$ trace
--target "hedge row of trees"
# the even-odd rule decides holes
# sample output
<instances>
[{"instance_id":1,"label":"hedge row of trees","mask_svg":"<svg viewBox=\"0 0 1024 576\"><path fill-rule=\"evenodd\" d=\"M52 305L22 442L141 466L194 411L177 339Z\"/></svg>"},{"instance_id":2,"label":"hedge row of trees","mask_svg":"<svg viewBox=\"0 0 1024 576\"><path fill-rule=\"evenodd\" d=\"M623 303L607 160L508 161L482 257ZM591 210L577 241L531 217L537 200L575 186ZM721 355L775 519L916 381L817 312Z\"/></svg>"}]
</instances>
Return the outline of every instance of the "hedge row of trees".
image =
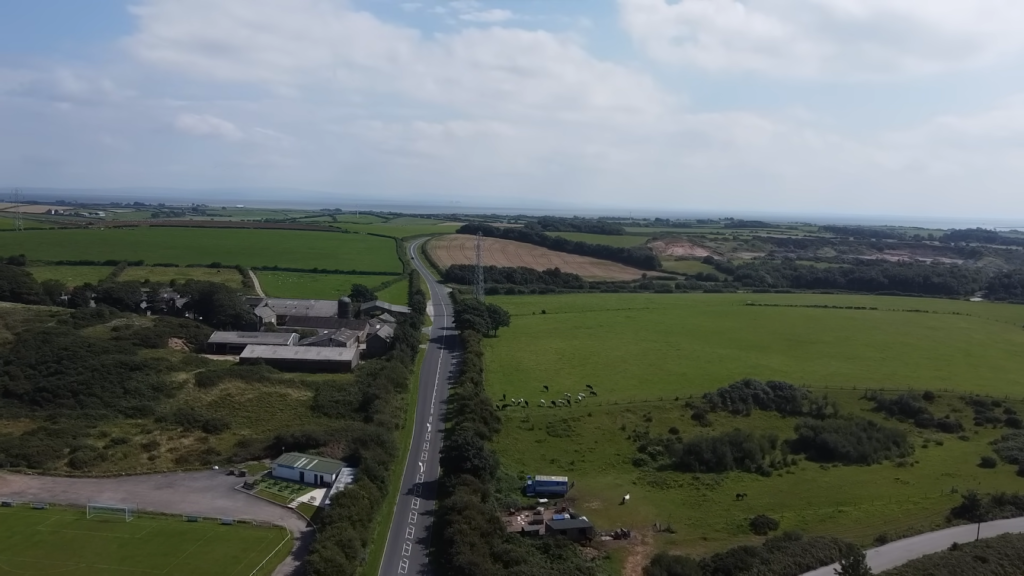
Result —
<instances>
[{"instance_id":1,"label":"hedge row of trees","mask_svg":"<svg viewBox=\"0 0 1024 576\"><path fill-rule=\"evenodd\" d=\"M721 411L739 415L749 415L755 410L776 412L785 416L796 416L807 415L812 412L810 405L811 395L809 391L787 382L777 381L762 382L758 380L747 378L703 395L702 400L706 408L712 411Z\"/></svg>"},{"instance_id":2,"label":"hedge row of trees","mask_svg":"<svg viewBox=\"0 0 1024 576\"><path fill-rule=\"evenodd\" d=\"M793 453L806 455L807 459L814 462L854 465L871 465L907 457L913 454L914 446L904 430L861 417L847 416L834 419L824 420L803 419L795 425L796 437L789 442L790 449Z\"/></svg>"},{"instance_id":3,"label":"hedge row of trees","mask_svg":"<svg viewBox=\"0 0 1024 576\"><path fill-rule=\"evenodd\" d=\"M471 223L459 228L456 233L474 235L479 233L484 236L526 243L561 252L607 260L646 270L658 270L662 265L656 254L647 247L621 247L570 240L565 238L549 235L541 231L525 227L521 228L498 228L487 224Z\"/></svg>"},{"instance_id":4,"label":"hedge row of trees","mask_svg":"<svg viewBox=\"0 0 1024 576\"><path fill-rule=\"evenodd\" d=\"M626 231L624 227L617 223L604 220L583 218L565 218L546 216L538 218L536 222L529 222L524 227L546 232L570 232L609 235L624 235Z\"/></svg>"},{"instance_id":5,"label":"hedge row of trees","mask_svg":"<svg viewBox=\"0 0 1024 576\"><path fill-rule=\"evenodd\" d=\"M924 576L945 575L968 576L1019 576L1024 565L1024 534L1005 534L999 536L961 544L955 544L945 551L919 558L885 572L885 576Z\"/></svg>"},{"instance_id":6,"label":"hedge row of trees","mask_svg":"<svg viewBox=\"0 0 1024 576\"><path fill-rule=\"evenodd\" d=\"M1009 246L1024 247L1024 238L1017 238L1004 235L996 231L979 228L973 229L961 229L948 231L940 237L940 241L947 243L963 243L982 244L1000 246Z\"/></svg>"},{"instance_id":7,"label":"hedge row of trees","mask_svg":"<svg viewBox=\"0 0 1024 576\"><path fill-rule=\"evenodd\" d=\"M935 429L946 434L958 434L964 431L963 425L959 420L952 418L948 414L941 418L936 418L927 404L926 398L935 399L934 393L926 392L922 395L906 393L893 397L889 397L877 392L870 392L866 394L866 398L874 402L876 411L883 413L901 422L908 423L913 423L916 427L924 429Z\"/></svg>"},{"instance_id":8,"label":"hedge row of trees","mask_svg":"<svg viewBox=\"0 0 1024 576\"><path fill-rule=\"evenodd\" d=\"M736 429L728 432L711 435L696 435L684 440L681 436L668 436L648 439L638 445L638 452L647 458L634 459L634 465L651 463L658 469L668 469L690 473L720 473L739 471L771 476L774 470L782 469L794 462L787 459L783 444L776 433L758 433Z\"/></svg>"},{"instance_id":9,"label":"hedge row of trees","mask_svg":"<svg viewBox=\"0 0 1024 576\"><path fill-rule=\"evenodd\" d=\"M6 264L0 264L0 301L32 305L59 305L65 287L62 282L55 280L47 280L41 283L24 267Z\"/></svg>"},{"instance_id":10,"label":"hedge row of trees","mask_svg":"<svg viewBox=\"0 0 1024 576\"><path fill-rule=\"evenodd\" d=\"M746 545L738 546L699 560L686 556L662 552L655 554L643 570L643 576L795 576L861 554L856 545L833 537L823 536L806 537L798 532L788 532L769 538L760 546Z\"/></svg>"},{"instance_id":11,"label":"hedge row of trees","mask_svg":"<svg viewBox=\"0 0 1024 576\"><path fill-rule=\"evenodd\" d=\"M391 466L395 466L399 451L396 435L404 419L401 395L407 392L418 350L426 302L418 274L414 271L409 276L409 300L412 313L399 321L395 334L393 351L383 358L360 364L355 373L355 382L353 387L321 386L314 397L313 408L322 414L339 420L339 429L326 433L322 430L296 431L275 437L278 446L290 450L346 450L345 459L360 469L355 482L332 498L332 503L319 519L318 536L308 558L307 573L311 576L348 576L357 573L365 561L366 551L389 487Z\"/></svg>"},{"instance_id":12,"label":"hedge row of trees","mask_svg":"<svg viewBox=\"0 0 1024 576\"><path fill-rule=\"evenodd\" d=\"M432 531L431 559L437 571L448 576L511 576L523 574L534 576L599 576L599 566L582 558L571 543L558 539L527 539L506 533L495 500L495 486L500 467L499 458L487 444L500 432L502 422L484 388L484 363L481 333L465 327L460 332L462 344L462 370L448 397L448 421L441 453L442 476L439 487L439 499ZM471 323L459 317L473 308L455 293L456 322L465 326Z\"/></svg>"},{"instance_id":13,"label":"hedge row of trees","mask_svg":"<svg viewBox=\"0 0 1024 576\"><path fill-rule=\"evenodd\" d=\"M474 298L456 298L454 303L455 325L461 331L470 331L485 335L496 336L499 329L510 326L511 316L504 308L496 304L480 302Z\"/></svg>"},{"instance_id":14,"label":"hedge row of trees","mask_svg":"<svg viewBox=\"0 0 1024 576\"><path fill-rule=\"evenodd\" d=\"M588 289L589 283L577 274L564 272L557 268L551 268L540 271L526 267L510 267L484 266L484 283L491 285L522 286L549 286L565 289ZM476 266L467 264L454 264L444 269L443 280L447 283L452 283L464 285L474 285L476 280Z\"/></svg>"}]
</instances>

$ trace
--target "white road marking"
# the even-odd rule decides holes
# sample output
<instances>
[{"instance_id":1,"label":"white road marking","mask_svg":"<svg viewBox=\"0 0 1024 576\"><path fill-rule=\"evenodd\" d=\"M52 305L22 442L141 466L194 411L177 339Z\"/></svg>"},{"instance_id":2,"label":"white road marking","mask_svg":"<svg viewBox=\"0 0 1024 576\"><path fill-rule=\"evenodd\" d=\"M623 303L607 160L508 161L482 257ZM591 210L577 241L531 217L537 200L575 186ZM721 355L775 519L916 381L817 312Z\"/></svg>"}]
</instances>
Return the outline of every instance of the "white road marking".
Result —
<instances>
[{"instance_id":1,"label":"white road marking","mask_svg":"<svg viewBox=\"0 0 1024 576\"><path fill-rule=\"evenodd\" d=\"M414 511L411 511L409 517L409 522L410 524L414 524L417 522L418 518L418 513Z\"/></svg>"},{"instance_id":2,"label":"white road marking","mask_svg":"<svg viewBox=\"0 0 1024 576\"><path fill-rule=\"evenodd\" d=\"M412 499L411 508L414 509L418 509L420 504L420 499L415 497Z\"/></svg>"},{"instance_id":3,"label":"white road marking","mask_svg":"<svg viewBox=\"0 0 1024 576\"><path fill-rule=\"evenodd\" d=\"M406 556L410 555L411 551L411 543L406 541L403 545L403 555Z\"/></svg>"},{"instance_id":4,"label":"white road marking","mask_svg":"<svg viewBox=\"0 0 1024 576\"><path fill-rule=\"evenodd\" d=\"M424 451L425 450L429 450L429 442L425 442L423 446Z\"/></svg>"},{"instance_id":5,"label":"white road marking","mask_svg":"<svg viewBox=\"0 0 1024 576\"><path fill-rule=\"evenodd\" d=\"M421 494L421 489L422 491L421 485L418 484L414 486L414 494L419 495Z\"/></svg>"},{"instance_id":6,"label":"white road marking","mask_svg":"<svg viewBox=\"0 0 1024 576\"><path fill-rule=\"evenodd\" d=\"M408 561L404 559L400 562L399 569L399 574L403 574L407 573L408 565Z\"/></svg>"},{"instance_id":7,"label":"white road marking","mask_svg":"<svg viewBox=\"0 0 1024 576\"><path fill-rule=\"evenodd\" d=\"M409 526L408 528L407 526L406 537L407 539L411 539L414 537L415 533L415 529L413 526Z\"/></svg>"}]
</instances>

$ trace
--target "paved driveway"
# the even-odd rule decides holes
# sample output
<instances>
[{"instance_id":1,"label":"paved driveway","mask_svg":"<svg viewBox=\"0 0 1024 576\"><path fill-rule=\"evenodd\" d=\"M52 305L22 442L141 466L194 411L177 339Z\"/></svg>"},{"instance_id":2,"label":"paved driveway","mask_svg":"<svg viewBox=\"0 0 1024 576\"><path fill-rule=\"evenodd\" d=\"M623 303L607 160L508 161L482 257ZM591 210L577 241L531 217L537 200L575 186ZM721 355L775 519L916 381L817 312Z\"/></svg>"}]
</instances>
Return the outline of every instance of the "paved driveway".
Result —
<instances>
[{"instance_id":1,"label":"paved driveway","mask_svg":"<svg viewBox=\"0 0 1024 576\"><path fill-rule=\"evenodd\" d=\"M275 576L284 576L300 573L298 569L313 538L313 529L307 529L307 521L292 510L234 490L241 481L220 471L186 472L110 478L66 478L0 473L0 498L84 506L89 503L99 503L119 505L137 505L139 509L164 513L252 519L277 523L286 526L296 539L293 553L275 572Z\"/></svg>"}]
</instances>

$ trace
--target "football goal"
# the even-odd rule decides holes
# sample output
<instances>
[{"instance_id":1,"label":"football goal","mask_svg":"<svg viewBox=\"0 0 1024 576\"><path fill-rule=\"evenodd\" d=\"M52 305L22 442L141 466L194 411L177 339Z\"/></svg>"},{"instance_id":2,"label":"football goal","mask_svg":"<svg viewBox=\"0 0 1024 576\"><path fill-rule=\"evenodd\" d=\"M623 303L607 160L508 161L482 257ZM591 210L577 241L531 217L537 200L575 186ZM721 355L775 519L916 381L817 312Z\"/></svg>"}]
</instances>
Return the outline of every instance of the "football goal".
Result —
<instances>
[{"instance_id":1,"label":"football goal","mask_svg":"<svg viewBox=\"0 0 1024 576\"><path fill-rule=\"evenodd\" d=\"M98 504L87 504L87 518L102 517L119 518L127 522L133 519L132 507L125 506Z\"/></svg>"}]
</instances>

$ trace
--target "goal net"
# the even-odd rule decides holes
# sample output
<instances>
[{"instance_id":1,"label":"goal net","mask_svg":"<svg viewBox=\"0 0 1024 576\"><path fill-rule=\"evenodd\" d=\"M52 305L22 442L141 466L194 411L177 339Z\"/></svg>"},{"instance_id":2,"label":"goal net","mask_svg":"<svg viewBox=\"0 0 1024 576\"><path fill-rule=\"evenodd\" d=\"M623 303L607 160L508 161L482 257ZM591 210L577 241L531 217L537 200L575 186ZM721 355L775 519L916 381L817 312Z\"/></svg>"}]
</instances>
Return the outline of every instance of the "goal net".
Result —
<instances>
[{"instance_id":1,"label":"goal net","mask_svg":"<svg viewBox=\"0 0 1024 576\"><path fill-rule=\"evenodd\" d=\"M133 516L131 507L125 506L97 504L87 504L87 518L101 517L116 518L122 519L127 522L132 520Z\"/></svg>"}]
</instances>

